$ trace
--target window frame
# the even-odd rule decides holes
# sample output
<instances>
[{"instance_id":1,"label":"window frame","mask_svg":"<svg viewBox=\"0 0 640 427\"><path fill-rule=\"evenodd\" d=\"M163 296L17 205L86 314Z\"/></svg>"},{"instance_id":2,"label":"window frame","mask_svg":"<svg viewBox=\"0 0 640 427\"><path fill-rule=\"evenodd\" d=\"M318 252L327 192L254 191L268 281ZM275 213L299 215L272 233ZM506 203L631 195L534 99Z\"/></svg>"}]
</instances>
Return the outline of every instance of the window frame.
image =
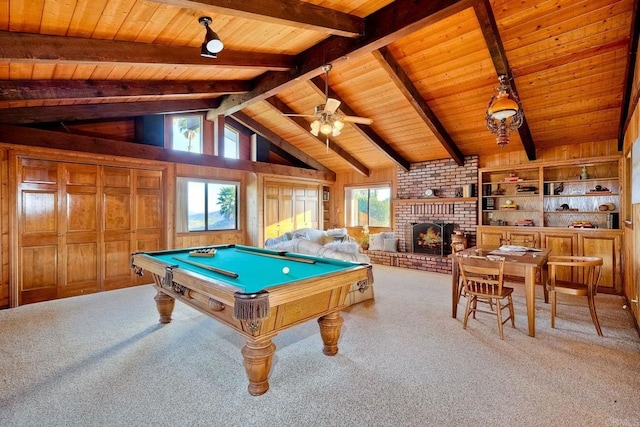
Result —
<instances>
[{"instance_id":1,"label":"window frame","mask_svg":"<svg viewBox=\"0 0 640 427\"><path fill-rule=\"evenodd\" d=\"M224 129L224 134L223 136L224 140L223 153L222 157L232 159L240 159L240 138L241 132L228 124L225 124ZM235 157L231 157L227 156L227 152L228 146L227 141L229 140L233 142L235 146ZM236 136L235 140L234 142L231 138L227 138L228 132Z\"/></svg>"},{"instance_id":2,"label":"window frame","mask_svg":"<svg viewBox=\"0 0 640 427\"><path fill-rule=\"evenodd\" d=\"M374 183L367 185L362 185L344 186L344 223L346 227L361 227L365 225L369 227L384 228L392 228L392 219L391 215L392 213L391 204L392 184L387 182L384 183ZM388 224L384 225L371 224L371 215L369 214L371 194L371 190L388 190L389 194L388 205L388 211L389 215ZM355 190L367 190L367 222L360 224L357 218L353 219L354 213L351 211L353 210L349 205L353 200L348 194Z\"/></svg>"},{"instance_id":3,"label":"window frame","mask_svg":"<svg viewBox=\"0 0 640 427\"><path fill-rule=\"evenodd\" d=\"M176 228L176 233L183 233L187 234L192 233L231 232L240 230L241 189L241 181L218 179L213 179L198 177L181 176L176 178L176 203L175 214L176 220L175 224ZM235 195L235 203L234 228L229 228L209 229L208 219L210 214L214 213L209 210L208 202L210 197L208 193L209 189L209 184L214 184L226 186L234 186L236 190ZM204 225L204 229L193 230L189 229L189 183L200 183L204 184L204 198L203 203Z\"/></svg>"},{"instance_id":4,"label":"window frame","mask_svg":"<svg viewBox=\"0 0 640 427\"><path fill-rule=\"evenodd\" d=\"M184 113L182 114L171 114L169 122L170 123L169 130L169 148L174 151L185 152L195 154L205 154L205 128L204 124L205 120L203 114L197 113ZM188 118L190 117L198 118L200 125L198 134L199 136L199 151L195 151L191 150L176 148L175 145L175 141L174 122L182 118Z\"/></svg>"}]
</instances>

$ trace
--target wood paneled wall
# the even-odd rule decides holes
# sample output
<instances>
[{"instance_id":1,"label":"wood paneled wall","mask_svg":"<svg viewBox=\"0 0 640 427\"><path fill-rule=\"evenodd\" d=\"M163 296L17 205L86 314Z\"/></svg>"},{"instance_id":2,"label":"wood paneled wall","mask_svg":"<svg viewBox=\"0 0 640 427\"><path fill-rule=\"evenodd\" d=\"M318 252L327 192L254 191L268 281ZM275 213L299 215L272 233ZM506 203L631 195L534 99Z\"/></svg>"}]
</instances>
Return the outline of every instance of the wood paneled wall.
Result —
<instances>
[{"instance_id":1,"label":"wood paneled wall","mask_svg":"<svg viewBox=\"0 0 640 427\"><path fill-rule=\"evenodd\" d=\"M595 157L620 155L617 146L617 140L613 140L606 142L589 142L563 145L559 146L536 149L537 160L533 162L529 161L524 150L501 153L493 155L483 156L479 157L479 167L483 168L497 166L522 165L530 165L539 162L557 161Z\"/></svg>"},{"instance_id":2,"label":"wood paneled wall","mask_svg":"<svg viewBox=\"0 0 640 427\"><path fill-rule=\"evenodd\" d=\"M9 208L8 185L9 181L8 170L8 152L4 149L0 149L0 308L9 306L9 280L10 274L9 227Z\"/></svg>"}]
</instances>

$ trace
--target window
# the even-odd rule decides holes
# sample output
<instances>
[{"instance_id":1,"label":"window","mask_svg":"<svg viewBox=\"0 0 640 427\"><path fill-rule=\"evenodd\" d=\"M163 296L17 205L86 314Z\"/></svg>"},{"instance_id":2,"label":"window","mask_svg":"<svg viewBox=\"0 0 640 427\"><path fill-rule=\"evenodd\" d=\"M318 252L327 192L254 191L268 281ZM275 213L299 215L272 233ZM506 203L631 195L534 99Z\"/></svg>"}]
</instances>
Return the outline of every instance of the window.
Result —
<instances>
[{"instance_id":1,"label":"window","mask_svg":"<svg viewBox=\"0 0 640 427\"><path fill-rule=\"evenodd\" d=\"M346 226L353 227L366 225L376 227L391 227L390 216L390 200L391 190L389 185L385 184L368 187L355 187L349 188L345 187L345 204Z\"/></svg>"},{"instance_id":2,"label":"window","mask_svg":"<svg viewBox=\"0 0 640 427\"><path fill-rule=\"evenodd\" d=\"M177 212L176 227L178 232L212 231L219 230L232 230L237 229L239 183L188 178L177 178Z\"/></svg>"},{"instance_id":3,"label":"window","mask_svg":"<svg viewBox=\"0 0 640 427\"><path fill-rule=\"evenodd\" d=\"M172 134L171 132L172 149L181 151L185 151L195 153L203 153L202 134L202 123L203 117L200 115L189 115L187 116L176 116L172 118Z\"/></svg>"},{"instance_id":4,"label":"window","mask_svg":"<svg viewBox=\"0 0 640 427\"><path fill-rule=\"evenodd\" d=\"M224 157L226 158L239 159L239 132L229 126L225 125L224 138Z\"/></svg>"}]
</instances>

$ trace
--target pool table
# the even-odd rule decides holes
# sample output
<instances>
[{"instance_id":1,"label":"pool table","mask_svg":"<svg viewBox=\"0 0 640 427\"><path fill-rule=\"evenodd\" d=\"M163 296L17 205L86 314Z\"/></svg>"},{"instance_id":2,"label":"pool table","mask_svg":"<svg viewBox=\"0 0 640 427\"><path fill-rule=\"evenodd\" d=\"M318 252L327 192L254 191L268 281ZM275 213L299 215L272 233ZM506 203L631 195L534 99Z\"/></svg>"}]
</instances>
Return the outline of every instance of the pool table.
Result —
<instances>
[{"instance_id":1,"label":"pool table","mask_svg":"<svg viewBox=\"0 0 640 427\"><path fill-rule=\"evenodd\" d=\"M326 355L336 355L343 321L339 311L345 307L345 301L351 284L358 283L362 286L370 286L373 281L371 264L343 261L232 244L206 247L134 253L131 258L131 267L141 276L145 270L152 275L157 294L155 299L161 323L169 323L176 299L231 327L244 336L246 342L241 351L249 381L248 390L251 395L261 395L269 389L268 377L275 348L271 339L281 331L317 317Z\"/></svg>"}]
</instances>

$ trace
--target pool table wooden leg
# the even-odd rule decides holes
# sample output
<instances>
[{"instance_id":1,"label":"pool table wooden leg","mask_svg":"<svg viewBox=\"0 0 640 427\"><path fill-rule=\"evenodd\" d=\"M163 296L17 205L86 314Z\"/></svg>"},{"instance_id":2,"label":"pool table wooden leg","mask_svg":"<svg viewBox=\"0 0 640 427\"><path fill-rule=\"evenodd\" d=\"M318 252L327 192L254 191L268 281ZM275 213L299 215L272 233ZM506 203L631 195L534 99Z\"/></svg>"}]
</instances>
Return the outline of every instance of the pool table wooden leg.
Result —
<instances>
[{"instance_id":1,"label":"pool table wooden leg","mask_svg":"<svg viewBox=\"0 0 640 427\"><path fill-rule=\"evenodd\" d=\"M331 313L321 317L318 320L321 336L324 344L323 353L330 356L334 355L338 353L338 345L337 345L341 332L341 328L343 323L343 319L338 312Z\"/></svg>"},{"instance_id":2,"label":"pool table wooden leg","mask_svg":"<svg viewBox=\"0 0 640 427\"><path fill-rule=\"evenodd\" d=\"M244 364L247 376L249 380L248 390L251 395L255 396L264 394L269 388L268 378L271 368L272 358L276 348L270 339L257 341L248 340L241 350L244 360Z\"/></svg>"},{"instance_id":3,"label":"pool table wooden leg","mask_svg":"<svg viewBox=\"0 0 640 427\"><path fill-rule=\"evenodd\" d=\"M156 302L156 306L158 311L160 315L160 323L166 324L171 322L171 315L174 308L175 303L175 299L172 297L159 290L158 289L157 294L154 298Z\"/></svg>"}]
</instances>

